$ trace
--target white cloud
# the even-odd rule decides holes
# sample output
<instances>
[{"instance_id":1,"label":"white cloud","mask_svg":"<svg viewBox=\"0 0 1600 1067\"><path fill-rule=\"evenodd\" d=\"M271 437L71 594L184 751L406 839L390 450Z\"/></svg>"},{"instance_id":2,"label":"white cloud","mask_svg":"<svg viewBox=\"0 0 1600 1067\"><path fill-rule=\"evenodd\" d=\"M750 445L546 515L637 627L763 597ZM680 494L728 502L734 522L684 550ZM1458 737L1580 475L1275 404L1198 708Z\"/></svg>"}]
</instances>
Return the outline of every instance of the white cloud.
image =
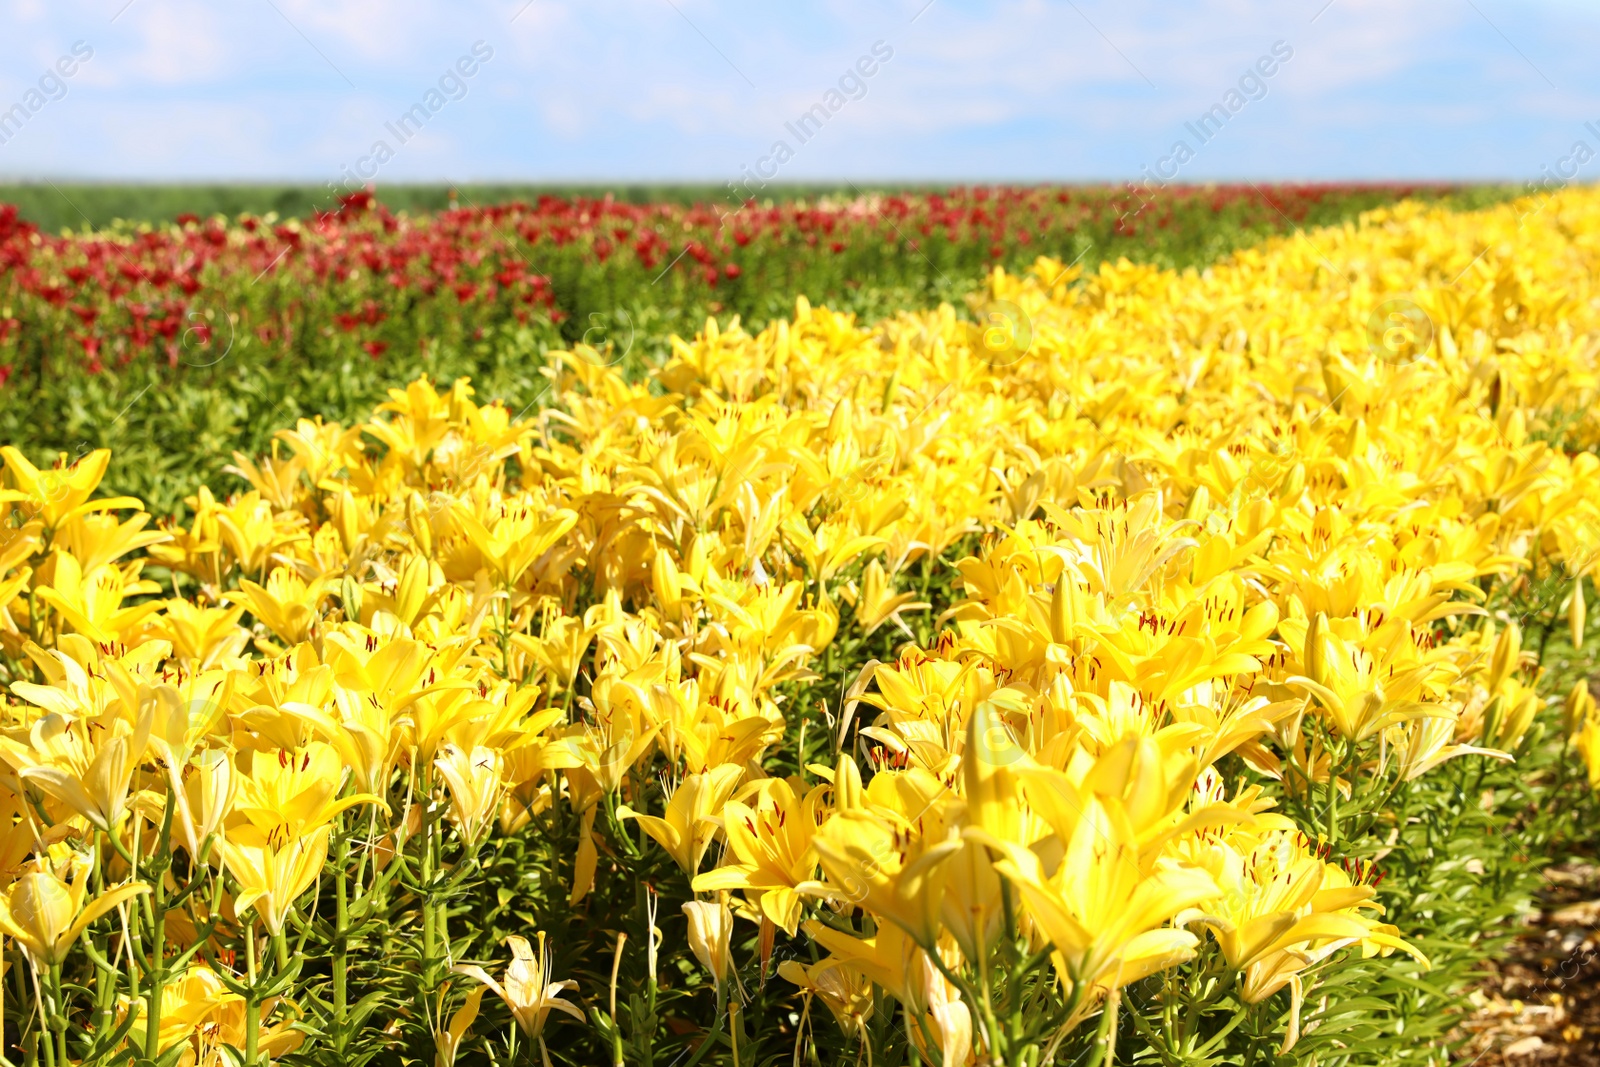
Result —
<instances>
[{"instance_id":1,"label":"white cloud","mask_svg":"<svg viewBox=\"0 0 1600 1067\"><path fill-rule=\"evenodd\" d=\"M1187 6L1144 0L995 0L937 0L912 24L924 0L837 0L756 8L722 0L535 0L512 22L524 0L458 0L449 7L420 0L139 0L113 25L107 21L124 0L13 0L0 41L0 96L30 82L78 37L96 47L51 129L7 155L55 172L329 177L381 135L382 125L420 96L447 64L481 38L496 50L464 101L452 103L396 169L420 177L428 166L526 175L730 175L769 145L879 38L896 49L861 100L852 100L783 176L895 172L911 176L1015 170L1069 177L1130 175L1179 135L1183 122L1216 101L1276 39L1288 40L1296 55L1222 140L1207 147L1204 167L1295 168L1297 173L1378 173L1399 165L1443 175L1485 165L1485 155L1538 162L1528 145L1566 146L1586 118L1600 117L1600 88L1587 57L1600 6L1592 0L1476 1L1518 45L1511 47L1466 4L1398 4L1391 0L1338 0L1311 24L1323 0L1199 0ZM1518 47L1563 87L1557 94L1529 68Z\"/></svg>"},{"instance_id":2,"label":"white cloud","mask_svg":"<svg viewBox=\"0 0 1600 1067\"><path fill-rule=\"evenodd\" d=\"M152 86L172 86L213 81L221 72L235 68L237 38L224 33L213 7L190 0L169 0L130 10L125 17L141 40L140 50L131 53L125 48L101 46L96 57L103 61L92 73L110 83L125 84L132 82Z\"/></svg>"}]
</instances>

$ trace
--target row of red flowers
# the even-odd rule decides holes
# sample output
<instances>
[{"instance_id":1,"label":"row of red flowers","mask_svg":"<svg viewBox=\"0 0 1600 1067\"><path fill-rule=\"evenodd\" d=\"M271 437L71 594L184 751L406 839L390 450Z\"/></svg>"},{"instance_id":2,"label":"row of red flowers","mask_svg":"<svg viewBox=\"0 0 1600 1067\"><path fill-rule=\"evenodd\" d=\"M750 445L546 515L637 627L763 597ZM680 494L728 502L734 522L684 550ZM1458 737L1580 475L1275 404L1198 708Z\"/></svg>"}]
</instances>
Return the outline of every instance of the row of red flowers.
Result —
<instances>
[{"instance_id":1,"label":"row of red flowers","mask_svg":"<svg viewBox=\"0 0 1600 1067\"><path fill-rule=\"evenodd\" d=\"M396 345L471 343L502 327L563 328L576 340L592 315L645 302L674 310L690 325L708 310L758 316L802 291L816 300L836 299L863 284L928 286L937 277L975 278L989 263L1044 253L1073 256L1089 251L1179 260L1197 233L1224 225L1243 232L1279 230L1322 215L1441 189L1409 186L1247 185L1153 191L1122 187L976 187L906 195L856 195L835 201L630 204L613 198L555 198L456 208L431 215L395 215L369 191L360 191L308 219L180 217L172 223L57 236L44 234L0 204L0 360L6 368L60 369L62 337L91 373L138 358L205 365L220 346L244 335L277 352L312 358L359 350L376 359Z\"/></svg>"}]
</instances>

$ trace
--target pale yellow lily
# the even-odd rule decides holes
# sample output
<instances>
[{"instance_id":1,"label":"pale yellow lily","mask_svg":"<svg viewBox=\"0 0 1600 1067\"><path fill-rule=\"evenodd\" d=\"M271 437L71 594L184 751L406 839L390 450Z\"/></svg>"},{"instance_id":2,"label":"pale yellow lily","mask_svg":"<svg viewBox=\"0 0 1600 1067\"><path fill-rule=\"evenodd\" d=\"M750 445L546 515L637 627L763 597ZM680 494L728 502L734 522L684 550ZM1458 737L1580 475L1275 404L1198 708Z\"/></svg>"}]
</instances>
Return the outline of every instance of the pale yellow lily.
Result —
<instances>
[{"instance_id":1,"label":"pale yellow lily","mask_svg":"<svg viewBox=\"0 0 1600 1067\"><path fill-rule=\"evenodd\" d=\"M81 935L92 922L130 898L150 891L150 887L140 883L124 885L109 890L92 899L87 898L92 861L84 854L74 852L64 865L66 877L59 876L48 858L41 858L0 895L0 931L13 938L35 964L47 968L60 964Z\"/></svg>"}]
</instances>

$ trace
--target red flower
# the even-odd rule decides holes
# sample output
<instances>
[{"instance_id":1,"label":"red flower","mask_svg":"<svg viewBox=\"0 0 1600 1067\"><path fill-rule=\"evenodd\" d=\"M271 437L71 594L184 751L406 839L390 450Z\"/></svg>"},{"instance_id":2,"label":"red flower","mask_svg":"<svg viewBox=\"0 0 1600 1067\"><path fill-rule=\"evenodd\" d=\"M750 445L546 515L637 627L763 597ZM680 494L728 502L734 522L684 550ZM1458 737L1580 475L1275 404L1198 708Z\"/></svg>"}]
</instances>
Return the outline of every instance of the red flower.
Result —
<instances>
[{"instance_id":1,"label":"red flower","mask_svg":"<svg viewBox=\"0 0 1600 1067\"><path fill-rule=\"evenodd\" d=\"M376 201L376 197L371 189L367 188L339 197L340 210L347 211L353 214L359 214L372 208Z\"/></svg>"},{"instance_id":2,"label":"red flower","mask_svg":"<svg viewBox=\"0 0 1600 1067\"><path fill-rule=\"evenodd\" d=\"M735 263L728 263L723 268L723 275L731 281L740 277L742 273L742 269Z\"/></svg>"},{"instance_id":3,"label":"red flower","mask_svg":"<svg viewBox=\"0 0 1600 1067\"><path fill-rule=\"evenodd\" d=\"M380 340L369 340L362 343L362 347L373 360L379 360L388 348L388 343Z\"/></svg>"},{"instance_id":4,"label":"red flower","mask_svg":"<svg viewBox=\"0 0 1600 1067\"><path fill-rule=\"evenodd\" d=\"M99 336L87 335L79 338L85 357L88 362L87 368L90 374L99 374L104 368L99 356L99 351L103 341Z\"/></svg>"}]
</instances>

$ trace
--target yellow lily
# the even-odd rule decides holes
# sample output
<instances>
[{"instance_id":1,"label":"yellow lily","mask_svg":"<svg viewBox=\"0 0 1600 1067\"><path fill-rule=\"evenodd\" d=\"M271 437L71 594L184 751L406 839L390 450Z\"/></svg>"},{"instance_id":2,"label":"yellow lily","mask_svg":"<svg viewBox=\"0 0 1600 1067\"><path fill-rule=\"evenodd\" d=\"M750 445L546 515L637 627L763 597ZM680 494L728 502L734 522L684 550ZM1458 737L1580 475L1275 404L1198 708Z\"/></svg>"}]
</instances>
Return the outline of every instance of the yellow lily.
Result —
<instances>
[{"instance_id":1,"label":"yellow lily","mask_svg":"<svg viewBox=\"0 0 1600 1067\"><path fill-rule=\"evenodd\" d=\"M124 607L124 601L131 597L159 593L160 587L155 583L137 578L143 561L135 560L124 566L106 563L86 571L72 554L63 549L51 554L47 565L37 577L41 583L38 594L73 630L99 642L109 642L127 639L141 624L161 608L159 601L147 601Z\"/></svg>"},{"instance_id":2,"label":"yellow lily","mask_svg":"<svg viewBox=\"0 0 1600 1067\"><path fill-rule=\"evenodd\" d=\"M110 449L97 449L68 465L63 452L55 467L44 470L34 467L16 447L4 446L0 451L8 481L13 487L6 496L19 502L25 515L41 519L47 529L53 530L69 517L93 511L141 507L140 501L127 497L115 497L90 500L104 475L111 457Z\"/></svg>"},{"instance_id":3,"label":"yellow lily","mask_svg":"<svg viewBox=\"0 0 1600 1067\"><path fill-rule=\"evenodd\" d=\"M537 934L539 946L536 953L525 938L513 934L504 940L512 950L513 957L504 974L504 982L497 981L480 966L458 964L452 968L455 972L474 978L501 997L511 1011L518 1026L527 1038L541 1042L548 1014L554 1009L582 1021L585 1016L577 1006L560 998L563 991L577 988L577 982L570 980L551 982L552 960L546 949L545 936L542 931Z\"/></svg>"},{"instance_id":4,"label":"yellow lily","mask_svg":"<svg viewBox=\"0 0 1600 1067\"><path fill-rule=\"evenodd\" d=\"M864 628L863 633L869 635L887 623L893 622L909 636L910 632L900 615L906 611L928 610L930 604L915 600L915 594L894 592L881 562L874 559L863 569L859 590L845 589L844 596L853 604L856 622Z\"/></svg>"},{"instance_id":5,"label":"yellow lily","mask_svg":"<svg viewBox=\"0 0 1600 1067\"><path fill-rule=\"evenodd\" d=\"M701 964L711 974L718 989L723 989L731 966L730 940L734 917L727 905L719 900L718 902L693 901L683 903L682 909L688 921L688 939L692 951Z\"/></svg>"},{"instance_id":6,"label":"yellow lily","mask_svg":"<svg viewBox=\"0 0 1600 1067\"><path fill-rule=\"evenodd\" d=\"M224 599L231 603L246 605L257 620L291 646L307 641L321 617L321 605L329 591L330 582L322 578L307 581L289 567L275 567L269 575L265 587L251 580L241 580L240 591L224 594Z\"/></svg>"},{"instance_id":7,"label":"yellow lily","mask_svg":"<svg viewBox=\"0 0 1600 1067\"><path fill-rule=\"evenodd\" d=\"M1430 665L1401 663L1398 670L1387 661L1386 649L1376 653L1354 641L1347 641L1332 632L1325 615L1318 613L1306 629L1302 657L1307 674L1291 676L1287 681L1314 696L1340 735L1352 741L1362 741L1395 724L1426 713L1429 705L1420 700L1424 682L1433 669Z\"/></svg>"},{"instance_id":8,"label":"yellow lily","mask_svg":"<svg viewBox=\"0 0 1600 1067\"><path fill-rule=\"evenodd\" d=\"M1163 925L1180 913L1217 896L1216 882L1202 870L1163 865L1147 876L1142 872L1135 830L1116 802L1091 797L1071 836L1051 857L1049 849L1032 850L985 835L982 842L1004 854L995 866L1016 886L1028 913L1063 960L1072 982L1112 990L1190 958L1198 941L1193 934Z\"/></svg>"},{"instance_id":9,"label":"yellow lily","mask_svg":"<svg viewBox=\"0 0 1600 1067\"><path fill-rule=\"evenodd\" d=\"M529 568L577 524L577 513L567 509L556 509L542 516L525 504L511 507L500 507L498 516L481 518L460 505L453 512L471 542L502 587L514 586Z\"/></svg>"},{"instance_id":10,"label":"yellow lily","mask_svg":"<svg viewBox=\"0 0 1600 1067\"><path fill-rule=\"evenodd\" d=\"M228 871L241 887L234 900L235 911L241 914L253 908L274 937L282 930L296 901L318 878L326 861L331 829L326 824L303 834L290 836L281 825L266 833L252 824L230 830L221 844L222 854Z\"/></svg>"},{"instance_id":11,"label":"yellow lily","mask_svg":"<svg viewBox=\"0 0 1600 1067\"><path fill-rule=\"evenodd\" d=\"M864 1038L867 1021L873 1012L873 984L859 969L833 957L808 965L795 960L785 960L778 965L779 975L799 988L806 997L820 999L830 1012L844 1035Z\"/></svg>"},{"instance_id":12,"label":"yellow lily","mask_svg":"<svg viewBox=\"0 0 1600 1067\"><path fill-rule=\"evenodd\" d=\"M201 1028L213 1027L234 1008L243 1010L245 998L228 990L213 970L205 963L193 963L178 980L170 980L163 986L158 1039L158 1050L164 1053L175 1045L193 1038ZM135 1015L127 1040L129 1048L143 1050L146 1046L148 1003L144 996L133 1003ZM121 1007L126 1011L129 1006L125 999Z\"/></svg>"},{"instance_id":13,"label":"yellow lily","mask_svg":"<svg viewBox=\"0 0 1600 1067\"><path fill-rule=\"evenodd\" d=\"M36 784L43 792L71 808L98 829L109 832L120 823L126 811L132 775L144 757L151 730L155 701L145 701L133 726L117 718L107 731L105 722L69 718L53 712L40 717L31 727L28 746L10 738L0 738L0 757L12 766L23 781Z\"/></svg>"},{"instance_id":14,"label":"yellow lily","mask_svg":"<svg viewBox=\"0 0 1600 1067\"><path fill-rule=\"evenodd\" d=\"M0 894L0 931L13 938L36 966L53 967L61 963L77 940L92 922L131 897L150 892L150 887L143 884L128 884L111 889L91 900L87 899L91 862L87 855L74 852L65 865L66 877L58 876L48 859L42 858Z\"/></svg>"},{"instance_id":15,"label":"yellow lily","mask_svg":"<svg viewBox=\"0 0 1600 1067\"><path fill-rule=\"evenodd\" d=\"M434 1063L435 1067L453 1067L462 1042L479 1013L482 998L489 990L489 986L480 984L469 993L463 1005L452 1014L448 1023L442 1030L436 1030L434 1036L436 1053Z\"/></svg>"},{"instance_id":16,"label":"yellow lily","mask_svg":"<svg viewBox=\"0 0 1600 1067\"><path fill-rule=\"evenodd\" d=\"M731 800L722 809L723 829L735 861L693 878L695 892L713 892L741 888L767 919L793 936L805 901L797 888L814 877L818 857L811 841L816 832L818 807L826 787L813 788L802 801L787 779L764 780L754 808Z\"/></svg>"},{"instance_id":17,"label":"yellow lily","mask_svg":"<svg viewBox=\"0 0 1600 1067\"><path fill-rule=\"evenodd\" d=\"M381 798L368 792L337 798L344 772L336 751L326 743L312 742L301 749L250 753L248 767L241 772L235 809L235 817L245 819L260 833L276 835L277 840L288 840L325 826L341 812L353 806L368 803L385 806Z\"/></svg>"},{"instance_id":18,"label":"yellow lily","mask_svg":"<svg viewBox=\"0 0 1600 1067\"><path fill-rule=\"evenodd\" d=\"M454 745L445 745L433 764L446 782L450 791L451 815L461 832L462 837L469 846L476 844L495 817L504 795L502 780L505 761L497 751L479 746L468 752Z\"/></svg>"},{"instance_id":19,"label":"yellow lily","mask_svg":"<svg viewBox=\"0 0 1600 1067\"><path fill-rule=\"evenodd\" d=\"M743 773L742 767L724 764L701 774L689 774L672 791L663 817L648 816L625 804L618 807L618 819L636 819L645 830L692 879L697 874L700 862L719 828L717 818Z\"/></svg>"},{"instance_id":20,"label":"yellow lily","mask_svg":"<svg viewBox=\"0 0 1600 1067\"><path fill-rule=\"evenodd\" d=\"M807 890L861 907L903 929L917 944L930 949L938 939L943 902L947 862L963 845L953 828L945 838L929 840L898 821L865 809L839 812L821 827L813 841L828 883L809 883Z\"/></svg>"}]
</instances>

